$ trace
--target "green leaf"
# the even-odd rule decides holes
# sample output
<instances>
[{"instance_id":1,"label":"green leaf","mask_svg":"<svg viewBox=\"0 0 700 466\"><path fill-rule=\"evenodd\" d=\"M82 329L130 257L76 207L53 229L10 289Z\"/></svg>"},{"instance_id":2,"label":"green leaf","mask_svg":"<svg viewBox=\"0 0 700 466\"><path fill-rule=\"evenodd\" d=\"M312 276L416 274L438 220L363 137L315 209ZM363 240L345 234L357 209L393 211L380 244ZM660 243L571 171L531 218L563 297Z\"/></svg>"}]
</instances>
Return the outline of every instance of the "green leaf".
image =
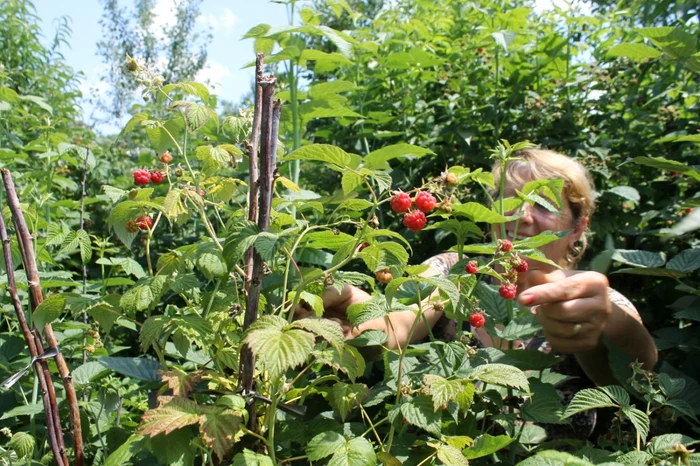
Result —
<instances>
[{"instance_id":1,"label":"green leaf","mask_svg":"<svg viewBox=\"0 0 700 466\"><path fill-rule=\"evenodd\" d=\"M474 222L483 222L491 224L496 223L503 223L509 220L508 218L476 202L470 202L466 204L456 205L453 206L453 213L469 217Z\"/></svg>"},{"instance_id":2,"label":"green leaf","mask_svg":"<svg viewBox=\"0 0 700 466\"><path fill-rule=\"evenodd\" d=\"M105 367L128 377L132 377L144 381L157 382L161 381L158 371L163 369L158 361L151 359L141 358L119 357L106 356L98 359L98 362Z\"/></svg>"},{"instance_id":3,"label":"green leaf","mask_svg":"<svg viewBox=\"0 0 700 466\"><path fill-rule=\"evenodd\" d=\"M242 418L233 410L207 406L201 408L202 414L199 421L201 436L207 446L212 449L219 458L225 458L232 449L234 443L242 433L241 426L244 422Z\"/></svg>"},{"instance_id":4,"label":"green leaf","mask_svg":"<svg viewBox=\"0 0 700 466\"><path fill-rule=\"evenodd\" d=\"M680 59L692 56L697 52L696 47L697 40L694 35L679 28L665 27L651 27L639 29L641 35L648 39L665 53L674 59Z\"/></svg>"},{"instance_id":5,"label":"green leaf","mask_svg":"<svg viewBox=\"0 0 700 466\"><path fill-rule=\"evenodd\" d=\"M614 401L621 406L626 406L630 405L630 399L629 395L626 390L622 387L618 385L611 385L607 386L596 387L600 390L604 392Z\"/></svg>"},{"instance_id":6,"label":"green leaf","mask_svg":"<svg viewBox=\"0 0 700 466\"><path fill-rule=\"evenodd\" d=\"M515 350L505 350L504 352L508 357L509 359L513 360L512 364L522 370L533 370L540 371L551 367L561 361L562 359L557 355L536 350L521 349Z\"/></svg>"},{"instance_id":7,"label":"green leaf","mask_svg":"<svg viewBox=\"0 0 700 466\"><path fill-rule=\"evenodd\" d=\"M310 461L318 461L337 452L341 448L345 446L346 440L344 436L334 431L326 431L313 437L309 442L306 449L307 456Z\"/></svg>"},{"instance_id":8,"label":"green leaf","mask_svg":"<svg viewBox=\"0 0 700 466\"><path fill-rule=\"evenodd\" d=\"M626 57L637 61L641 61L649 58L653 59L657 58L661 55L660 51L652 47L643 44L623 43L611 48L608 52L608 56L622 57Z\"/></svg>"},{"instance_id":9,"label":"green leaf","mask_svg":"<svg viewBox=\"0 0 700 466\"><path fill-rule=\"evenodd\" d=\"M665 255L662 253L658 253L640 250L623 250L619 249L614 252L612 258L613 260L638 267L661 267L665 262Z\"/></svg>"},{"instance_id":10,"label":"green leaf","mask_svg":"<svg viewBox=\"0 0 700 466\"><path fill-rule=\"evenodd\" d=\"M338 413L343 421L352 410L356 406L361 403L363 399L367 397L368 390L365 384L349 384L342 382L337 382L330 390L328 394L329 399L328 400L333 409Z\"/></svg>"},{"instance_id":11,"label":"green leaf","mask_svg":"<svg viewBox=\"0 0 700 466\"><path fill-rule=\"evenodd\" d=\"M364 157L363 162L365 167L369 169L383 169L387 168L387 161L407 156L419 158L429 154L432 155L436 155L433 151L422 147L404 143L400 143L394 145L385 147L371 152L371 153Z\"/></svg>"},{"instance_id":12,"label":"green leaf","mask_svg":"<svg viewBox=\"0 0 700 466\"><path fill-rule=\"evenodd\" d=\"M448 466L468 466L469 464L467 459L461 451L453 446L446 444L440 444L428 443L428 445L436 449L438 459L444 464Z\"/></svg>"},{"instance_id":13,"label":"green leaf","mask_svg":"<svg viewBox=\"0 0 700 466\"><path fill-rule=\"evenodd\" d=\"M678 396L682 393L684 389L686 384L685 379L679 378L673 378L667 373L659 373L659 379L660 387L664 392L668 398L674 398Z\"/></svg>"},{"instance_id":14,"label":"green leaf","mask_svg":"<svg viewBox=\"0 0 700 466\"><path fill-rule=\"evenodd\" d=\"M672 434L665 434L654 437L651 441L647 451L653 455L661 456L667 454L668 450L670 450L677 444L688 446L692 445L698 441L688 436L676 433Z\"/></svg>"},{"instance_id":15,"label":"green leaf","mask_svg":"<svg viewBox=\"0 0 700 466\"><path fill-rule=\"evenodd\" d=\"M421 428L439 437L441 434L441 429L440 425L441 413L436 413L433 409L433 403L429 397L422 395L414 397L407 401L403 402L400 406L400 410L401 414L407 423Z\"/></svg>"},{"instance_id":16,"label":"green leaf","mask_svg":"<svg viewBox=\"0 0 700 466\"><path fill-rule=\"evenodd\" d=\"M491 384L516 388L524 391L529 392L529 383L524 373L519 368L505 364L494 363L490 364L486 364L473 368L469 374L470 380L476 380Z\"/></svg>"},{"instance_id":17,"label":"green leaf","mask_svg":"<svg viewBox=\"0 0 700 466\"><path fill-rule=\"evenodd\" d=\"M73 381L78 388L100 378L110 371L103 365L96 361L89 361L72 370Z\"/></svg>"},{"instance_id":18,"label":"green leaf","mask_svg":"<svg viewBox=\"0 0 700 466\"><path fill-rule=\"evenodd\" d=\"M15 451L16 454L19 459L27 458L31 458L33 454L35 448L36 442L34 438L31 434L24 432L17 432L12 435L9 443L11 448Z\"/></svg>"},{"instance_id":19,"label":"green leaf","mask_svg":"<svg viewBox=\"0 0 700 466\"><path fill-rule=\"evenodd\" d=\"M455 401L459 406L461 411L466 412L469 408L473 400L475 389L473 384L462 379L454 380L448 380L440 376L425 374L424 380L429 389L430 394L432 398L434 410L436 412L440 409L444 409L449 401Z\"/></svg>"},{"instance_id":20,"label":"green leaf","mask_svg":"<svg viewBox=\"0 0 700 466\"><path fill-rule=\"evenodd\" d=\"M649 431L650 425L650 421L648 416L643 412L633 407L629 406L623 406L622 409L623 414L631 421L642 440L642 442L645 442Z\"/></svg>"},{"instance_id":21,"label":"green leaf","mask_svg":"<svg viewBox=\"0 0 700 466\"><path fill-rule=\"evenodd\" d=\"M342 167L347 167L351 161L350 155L336 146L324 144L312 144L298 149L285 156L283 160L307 160L318 161L336 165Z\"/></svg>"},{"instance_id":22,"label":"green leaf","mask_svg":"<svg viewBox=\"0 0 700 466\"><path fill-rule=\"evenodd\" d=\"M636 275L651 276L667 277L672 278L679 278L685 276L685 272L664 268L657 268L654 267L650 268L625 268L619 269L611 273L623 273Z\"/></svg>"},{"instance_id":23,"label":"green leaf","mask_svg":"<svg viewBox=\"0 0 700 466\"><path fill-rule=\"evenodd\" d=\"M66 306L66 295L57 294L49 297L40 304L35 310L33 314L33 322L38 329L42 329L47 324L49 324L59 317L63 312Z\"/></svg>"},{"instance_id":24,"label":"green leaf","mask_svg":"<svg viewBox=\"0 0 700 466\"><path fill-rule=\"evenodd\" d=\"M341 326L337 322L326 319L314 318L304 318L293 322L292 326L295 328L300 328L311 332L327 341L341 354L342 354L344 346L344 335Z\"/></svg>"},{"instance_id":25,"label":"green leaf","mask_svg":"<svg viewBox=\"0 0 700 466\"><path fill-rule=\"evenodd\" d=\"M684 272L691 272L700 268L700 248L694 248L685 250L673 257L666 265L667 268Z\"/></svg>"},{"instance_id":26,"label":"green leaf","mask_svg":"<svg viewBox=\"0 0 700 466\"><path fill-rule=\"evenodd\" d=\"M310 87L308 93L309 97L316 99L323 99L334 96L336 94L343 92L347 92L356 89L357 87L353 82L342 80L335 80L315 84ZM304 54L306 50L301 54L308 59L309 53Z\"/></svg>"},{"instance_id":27,"label":"green leaf","mask_svg":"<svg viewBox=\"0 0 700 466\"><path fill-rule=\"evenodd\" d=\"M343 194L347 195L355 190L359 186L363 184L364 178L360 175L355 172L351 171L346 171L343 175L341 181L341 185L343 190Z\"/></svg>"},{"instance_id":28,"label":"green leaf","mask_svg":"<svg viewBox=\"0 0 700 466\"><path fill-rule=\"evenodd\" d=\"M281 377L286 370L304 363L310 354L314 344L314 335L306 331L293 327L283 318L276 316L268 315L260 318L250 326L244 339L243 343L248 345L253 353L265 366L273 379Z\"/></svg>"},{"instance_id":29,"label":"green leaf","mask_svg":"<svg viewBox=\"0 0 700 466\"><path fill-rule=\"evenodd\" d=\"M363 437L357 437L349 440L333 455L328 463L328 466L360 466L375 465L377 461L376 454L370 442Z\"/></svg>"},{"instance_id":30,"label":"green leaf","mask_svg":"<svg viewBox=\"0 0 700 466\"><path fill-rule=\"evenodd\" d=\"M468 459L474 459L483 457L489 455L498 451L511 443L513 439L507 435L492 436L486 433L475 438L471 446L464 451L464 456Z\"/></svg>"},{"instance_id":31,"label":"green leaf","mask_svg":"<svg viewBox=\"0 0 700 466\"><path fill-rule=\"evenodd\" d=\"M564 408L560 396L552 384L544 383L536 379L531 379L531 386L533 394L521 407L521 414L524 420L533 422L554 424L567 423L563 420ZM517 350L512 351L517 353Z\"/></svg>"},{"instance_id":32,"label":"green leaf","mask_svg":"<svg viewBox=\"0 0 700 466\"><path fill-rule=\"evenodd\" d=\"M146 435L154 436L163 433L167 434L183 427L194 424L199 422L200 416L198 406L194 401L181 397L173 397L169 402L157 408L146 411L143 415L138 430L139 435L148 436Z\"/></svg>"},{"instance_id":33,"label":"green leaf","mask_svg":"<svg viewBox=\"0 0 700 466\"><path fill-rule=\"evenodd\" d=\"M667 159L660 157L634 157L631 162L664 170L675 171L690 176L697 181L700 181L700 171L697 170L681 162Z\"/></svg>"},{"instance_id":34,"label":"green leaf","mask_svg":"<svg viewBox=\"0 0 700 466\"><path fill-rule=\"evenodd\" d=\"M272 460L269 456L256 453L248 449L244 449L243 453L239 453L234 457L233 462L233 466L273 466Z\"/></svg>"},{"instance_id":35,"label":"green leaf","mask_svg":"<svg viewBox=\"0 0 700 466\"><path fill-rule=\"evenodd\" d=\"M539 452L535 455L521 462L516 466L593 466L593 464L572 454L553 450L545 450ZM615 465L617 463L613 463L611 466Z\"/></svg>"},{"instance_id":36,"label":"green leaf","mask_svg":"<svg viewBox=\"0 0 700 466\"><path fill-rule=\"evenodd\" d=\"M578 392L571 401L565 410L564 417L570 417L578 413L592 409L618 406L609 396L599 389L594 388L592 389L585 389Z\"/></svg>"},{"instance_id":37,"label":"green leaf","mask_svg":"<svg viewBox=\"0 0 700 466\"><path fill-rule=\"evenodd\" d=\"M379 346L384 344L388 340L388 336L386 333L379 330L366 330L356 337L352 339L347 341L348 344L359 347Z\"/></svg>"},{"instance_id":38,"label":"green leaf","mask_svg":"<svg viewBox=\"0 0 700 466\"><path fill-rule=\"evenodd\" d=\"M640 197L639 192L635 188L628 186L616 186L608 190L608 192L615 194L625 199L635 202L640 202Z\"/></svg>"},{"instance_id":39,"label":"green leaf","mask_svg":"<svg viewBox=\"0 0 700 466\"><path fill-rule=\"evenodd\" d=\"M104 463L104 466L121 466L127 464L132 457L143 450L143 445L145 437L133 434L113 452L107 458Z\"/></svg>"},{"instance_id":40,"label":"green leaf","mask_svg":"<svg viewBox=\"0 0 700 466\"><path fill-rule=\"evenodd\" d=\"M9 410L5 412L0 416L0 420L9 419L19 416L27 415L28 416L38 414L44 412L44 407L42 403L38 403L36 404L24 405L18 406Z\"/></svg>"}]
</instances>

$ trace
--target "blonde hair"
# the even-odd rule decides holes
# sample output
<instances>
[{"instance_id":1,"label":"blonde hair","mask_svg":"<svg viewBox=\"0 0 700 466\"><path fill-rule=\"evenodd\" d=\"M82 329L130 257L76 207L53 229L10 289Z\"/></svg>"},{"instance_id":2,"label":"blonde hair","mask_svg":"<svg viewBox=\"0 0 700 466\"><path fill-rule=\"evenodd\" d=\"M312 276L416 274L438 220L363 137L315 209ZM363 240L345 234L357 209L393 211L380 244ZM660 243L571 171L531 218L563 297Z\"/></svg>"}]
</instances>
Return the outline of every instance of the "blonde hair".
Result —
<instances>
[{"instance_id":1,"label":"blonde hair","mask_svg":"<svg viewBox=\"0 0 700 466\"><path fill-rule=\"evenodd\" d=\"M595 209L595 190L593 181L587 169L578 161L565 155L549 150L528 148L519 151L513 155L523 160L509 162L506 169L506 177L511 183L522 184L532 180L561 178L564 182L562 193L562 198L568 202L572 215L573 224L578 226L583 219L588 218L592 215ZM582 258L587 246L586 232L583 232L580 240L582 244L571 248L567 253L566 258L567 263L574 265ZM500 163L496 162L491 169L497 184L501 174Z\"/></svg>"}]
</instances>

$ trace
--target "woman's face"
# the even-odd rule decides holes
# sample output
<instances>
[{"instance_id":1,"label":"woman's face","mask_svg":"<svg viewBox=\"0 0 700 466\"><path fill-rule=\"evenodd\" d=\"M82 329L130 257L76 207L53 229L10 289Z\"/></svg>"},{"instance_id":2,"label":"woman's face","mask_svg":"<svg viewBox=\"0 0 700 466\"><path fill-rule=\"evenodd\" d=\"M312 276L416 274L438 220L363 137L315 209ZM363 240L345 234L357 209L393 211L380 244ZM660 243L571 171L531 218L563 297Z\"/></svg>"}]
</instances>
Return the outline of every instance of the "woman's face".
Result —
<instances>
[{"instance_id":1,"label":"woman's face","mask_svg":"<svg viewBox=\"0 0 700 466\"><path fill-rule=\"evenodd\" d=\"M558 232L572 230L564 237L539 248L549 259L563 266L568 249L573 246L580 237L587 225L587 218L578 222L574 222L568 201L564 199L563 208L558 214L550 211L538 204L532 205L525 203L522 208L522 215L517 223L517 233L516 230L516 221L508 222L505 226L508 238L512 240L535 236L545 231ZM505 197L515 197L515 191L521 189L522 185L506 181L505 192ZM545 263L530 261L531 269L537 269L550 268Z\"/></svg>"}]
</instances>

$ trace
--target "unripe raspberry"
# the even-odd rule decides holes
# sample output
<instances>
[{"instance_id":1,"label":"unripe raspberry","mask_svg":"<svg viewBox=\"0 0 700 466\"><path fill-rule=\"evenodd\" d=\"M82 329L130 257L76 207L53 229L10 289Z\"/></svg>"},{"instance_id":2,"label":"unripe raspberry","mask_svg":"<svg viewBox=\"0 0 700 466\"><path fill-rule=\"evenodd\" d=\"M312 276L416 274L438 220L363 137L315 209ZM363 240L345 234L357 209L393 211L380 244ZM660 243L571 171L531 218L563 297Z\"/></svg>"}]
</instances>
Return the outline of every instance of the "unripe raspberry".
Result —
<instances>
[{"instance_id":1,"label":"unripe raspberry","mask_svg":"<svg viewBox=\"0 0 700 466\"><path fill-rule=\"evenodd\" d=\"M517 263L514 267L514 268L517 272L522 273L527 272L529 268L528 264L524 258L520 257L519 259L519 263Z\"/></svg>"},{"instance_id":2,"label":"unripe raspberry","mask_svg":"<svg viewBox=\"0 0 700 466\"><path fill-rule=\"evenodd\" d=\"M381 283L386 284L390 282L393 278L392 271L388 268L386 268L375 272L375 276L377 280Z\"/></svg>"},{"instance_id":3,"label":"unripe raspberry","mask_svg":"<svg viewBox=\"0 0 700 466\"><path fill-rule=\"evenodd\" d=\"M470 274L476 274L478 269L478 263L475 261L471 261L465 266L465 271Z\"/></svg>"},{"instance_id":4,"label":"unripe raspberry","mask_svg":"<svg viewBox=\"0 0 700 466\"><path fill-rule=\"evenodd\" d=\"M135 222L139 229L144 231L149 229L152 227L153 221L151 217L149 216L139 216L136 220Z\"/></svg>"},{"instance_id":5,"label":"unripe raspberry","mask_svg":"<svg viewBox=\"0 0 700 466\"><path fill-rule=\"evenodd\" d=\"M452 187L457 185L458 183L458 178L456 174L448 172L445 176L445 183L448 187Z\"/></svg>"},{"instance_id":6,"label":"unripe raspberry","mask_svg":"<svg viewBox=\"0 0 700 466\"><path fill-rule=\"evenodd\" d=\"M510 240L504 239L506 240L499 240L498 242L498 246L499 250L505 253L507 253L511 251L513 247L512 243Z\"/></svg>"},{"instance_id":7,"label":"unripe raspberry","mask_svg":"<svg viewBox=\"0 0 700 466\"><path fill-rule=\"evenodd\" d=\"M139 231L139 225L133 220L128 220L126 224L126 228L127 232L131 233L135 233Z\"/></svg>"},{"instance_id":8,"label":"unripe raspberry","mask_svg":"<svg viewBox=\"0 0 700 466\"><path fill-rule=\"evenodd\" d=\"M150 174L150 181L154 184L158 185L162 183L164 179L164 176L162 172L158 171L152 171Z\"/></svg>"},{"instance_id":9,"label":"unripe raspberry","mask_svg":"<svg viewBox=\"0 0 700 466\"><path fill-rule=\"evenodd\" d=\"M424 213L428 213L432 211L436 206L437 202L434 196L430 193L426 191L420 191L416 196L414 201L417 208Z\"/></svg>"},{"instance_id":10,"label":"unripe raspberry","mask_svg":"<svg viewBox=\"0 0 700 466\"><path fill-rule=\"evenodd\" d=\"M424 213L419 210L412 210L404 215L403 224L410 230L414 232L420 231L425 227L427 223L427 219Z\"/></svg>"},{"instance_id":11,"label":"unripe raspberry","mask_svg":"<svg viewBox=\"0 0 700 466\"><path fill-rule=\"evenodd\" d=\"M471 314L470 314L469 318L469 322L472 328L479 328L484 326L485 322L485 318L483 312L484 311L479 311Z\"/></svg>"},{"instance_id":12,"label":"unripe raspberry","mask_svg":"<svg viewBox=\"0 0 700 466\"><path fill-rule=\"evenodd\" d=\"M146 170L140 169L136 169L133 174L133 177L135 184L140 185L147 185L150 180L150 173Z\"/></svg>"},{"instance_id":13,"label":"unripe raspberry","mask_svg":"<svg viewBox=\"0 0 700 466\"><path fill-rule=\"evenodd\" d=\"M364 250L365 249L370 246L370 243L366 242L362 242L358 247L358 252L360 252Z\"/></svg>"},{"instance_id":14,"label":"unripe raspberry","mask_svg":"<svg viewBox=\"0 0 700 466\"><path fill-rule=\"evenodd\" d=\"M511 283L507 283L500 286L499 290L499 294L505 299L514 299L516 295L517 290L517 286L515 284Z\"/></svg>"},{"instance_id":15,"label":"unripe raspberry","mask_svg":"<svg viewBox=\"0 0 700 466\"><path fill-rule=\"evenodd\" d=\"M168 152L170 151L166 151L161 155L160 160L161 162L165 164L169 164L173 159L172 155Z\"/></svg>"},{"instance_id":16,"label":"unripe raspberry","mask_svg":"<svg viewBox=\"0 0 700 466\"><path fill-rule=\"evenodd\" d=\"M406 193L402 192L398 192L391 198L390 203L393 210L397 213L401 213L406 212L410 209L412 202L410 196Z\"/></svg>"}]
</instances>

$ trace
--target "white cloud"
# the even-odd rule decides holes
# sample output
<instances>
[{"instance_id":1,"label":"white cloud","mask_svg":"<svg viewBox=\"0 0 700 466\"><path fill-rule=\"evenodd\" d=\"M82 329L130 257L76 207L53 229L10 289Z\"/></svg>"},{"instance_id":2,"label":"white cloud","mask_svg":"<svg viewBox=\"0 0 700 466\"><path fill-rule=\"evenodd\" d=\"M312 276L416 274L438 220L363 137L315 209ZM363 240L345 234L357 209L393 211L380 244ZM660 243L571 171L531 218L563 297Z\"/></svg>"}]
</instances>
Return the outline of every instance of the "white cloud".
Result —
<instances>
[{"instance_id":1,"label":"white cloud","mask_svg":"<svg viewBox=\"0 0 700 466\"><path fill-rule=\"evenodd\" d=\"M165 37L165 30L174 26L177 22L175 7L176 5L175 0L157 0L154 9L155 15L151 27L149 28L151 33L161 40Z\"/></svg>"},{"instance_id":2,"label":"white cloud","mask_svg":"<svg viewBox=\"0 0 700 466\"><path fill-rule=\"evenodd\" d=\"M578 11L586 15L590 14L592 9L591 3L586 0L535 0L534 5L534 10L539 14L545 11L554 10L556 7L566 12L571 11Z\"/></svg>"},{"instance_id":3,"label":"white cloud","mask_svg":"<svg viewBox=\"0 0 700 466\"><path fill-rule=\"evenodd\" d=\"M209 60L205 67L197 73L195 80L198 82L207 83L211 90L218 90L223 79L232 75L232 73L229 67L216 61Z\"/></svg>"},{"instance_id":4,"label":"white cloud","mask_svg":"<svg viewBox=\"0 0 700 466\"><path fill-rule=\"evenodd\" d=\"M217 14L211 13L199 16L197 21L211 27L214 33L223 30L225 36L229 36L233 33L234 25L240 20L229 8L225 8L221 14Z\"/></svg>"}]
</instances>

